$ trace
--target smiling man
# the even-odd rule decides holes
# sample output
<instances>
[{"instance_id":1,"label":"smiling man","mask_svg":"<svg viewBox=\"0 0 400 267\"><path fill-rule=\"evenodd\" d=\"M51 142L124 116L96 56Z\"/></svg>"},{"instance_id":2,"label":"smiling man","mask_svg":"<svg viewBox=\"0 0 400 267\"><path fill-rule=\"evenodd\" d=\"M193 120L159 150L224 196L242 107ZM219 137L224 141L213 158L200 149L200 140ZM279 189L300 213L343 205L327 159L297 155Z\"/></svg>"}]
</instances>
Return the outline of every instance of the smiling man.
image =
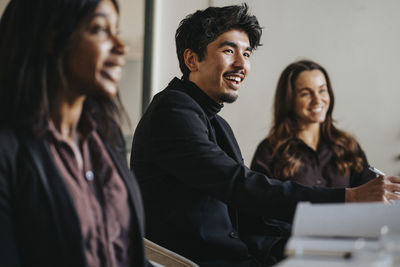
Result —
<instances>
[{"instance_id":1,"label":"smiling man","mask_svg":"<svg viewBox=\"0 0 400 267\"><path fill-rule=\"evenodd\" d=\"M184 58L186 65L190 71L188 79L199 87L204 92L217 103L221 103L225 102L232 103L237 99L239 87L250 70L250 56L253 49L250 45L248 36L245 31L235 29L223 33L207 46L203 60L200 59L197 53L190 49L184 50Z\"/></svg>"},{"instance_id":2,"label":"smiling man","mask_svg":"<svg viewBox=\"0 0 400 267\"><path fill-rule=\"evenodd\" d=\"M155 96L137 127L132 146L131 167L135 172L141 188L145 207L147 238L193 260L201 266L264 266L274 263L276 257L281 257L282 243L280 237L269 237L269 227L265 224L253 229L240 228L238 213L262 216L266 219L278 219L291 222L298 201L323 202L339 202L361 200L380 201L383 193L373 194L369 192L383 192L387 189L400 191L400 187L390 182L382 183L382 178L361 188L349 189L310 188L291 182L283 183L252 171L245 166L237 142L229 125L218 113L225 102L230 103L237 99L240 86L250 71L250 54L259 44L262 30L255 16L249 15L247 5L240 6L211 7L188 16L180 23L175 36L180 68L183 74L182 79L174 78L164 90Z\"/></svg>"}]
</instances>

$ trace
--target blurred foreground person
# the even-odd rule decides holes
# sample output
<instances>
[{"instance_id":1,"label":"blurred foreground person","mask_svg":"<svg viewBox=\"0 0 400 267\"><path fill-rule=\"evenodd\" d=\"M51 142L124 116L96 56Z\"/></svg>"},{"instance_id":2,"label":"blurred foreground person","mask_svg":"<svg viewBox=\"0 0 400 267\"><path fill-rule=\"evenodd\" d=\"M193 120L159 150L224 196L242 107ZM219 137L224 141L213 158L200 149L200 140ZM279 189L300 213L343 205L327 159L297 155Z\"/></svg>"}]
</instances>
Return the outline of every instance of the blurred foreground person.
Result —
<instances>
[{"instance_id":1,"label":"blurred foreground person","mask_svg":"<svg viewBox=\"0 0 400 267\"><path fill-rule=\"evenodd\" d=\"M34 1L10 0L0 23L0 238L0 266L39 266L43 267L66 266L147 266L143 246L143 212L141 198L136 181L126 163L126 156L119 126L122 108L117 95L117 83L120 79L126 48L118 35L118 6L115 0L38 0Z\"/></svg>"}]
</instances>

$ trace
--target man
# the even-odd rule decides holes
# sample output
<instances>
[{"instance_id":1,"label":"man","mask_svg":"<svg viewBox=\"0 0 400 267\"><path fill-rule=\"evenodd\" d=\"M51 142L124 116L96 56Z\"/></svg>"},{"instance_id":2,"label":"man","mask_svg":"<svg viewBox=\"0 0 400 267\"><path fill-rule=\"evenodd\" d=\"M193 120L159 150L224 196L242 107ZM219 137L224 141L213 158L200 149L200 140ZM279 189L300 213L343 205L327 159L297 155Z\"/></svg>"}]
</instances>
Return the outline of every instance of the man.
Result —
<instances>
[{"instance_id":1,"label":"man","mask_svg":"<svg viewBox=\"0 0 400 267\"><path fill-rule=\"evenodd\" d=\"M242 235L237 215L240 211L269 218L291 221L298 201L329 202L394 199L399 198L392 192L400 190L399 177L381 177L359 188L347 189L309 188L291 182L282 183L250 170L244 165L238 145L232 131L227 122L217 115L224 103L234 102L238 96L238 90L250 70L250 54L259 45L261 30L256 17L249 15L247 5L218 8L211 7L188 16L180 24L176 34L177 53L183 77L173 79L164 91L156 95L138 125L135 134L132 149L131 168L135 171L142 190L146 214L147 237L151 240L189 258L202 266L261 266L268 263L268 252L277 239L265 237L258 246L264 253L264 258L255 259L256 252L250 251Z\"/></svg>"}]
</instances>

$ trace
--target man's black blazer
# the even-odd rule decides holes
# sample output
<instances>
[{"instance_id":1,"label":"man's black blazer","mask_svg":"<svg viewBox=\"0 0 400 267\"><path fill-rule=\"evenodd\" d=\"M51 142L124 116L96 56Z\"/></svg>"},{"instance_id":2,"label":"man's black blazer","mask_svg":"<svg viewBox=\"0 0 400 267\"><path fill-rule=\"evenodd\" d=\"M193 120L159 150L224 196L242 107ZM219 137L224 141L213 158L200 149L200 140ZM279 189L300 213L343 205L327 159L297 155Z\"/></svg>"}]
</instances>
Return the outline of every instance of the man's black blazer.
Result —
<instances>
[{"instance_id":1,"label":"man's black blazer","mask_svg":"<svg viewBox=\"0 0 400 267\"><path fill-rule=\"evenodd\" d=\"M322 202L344 202L344 189L309 188L290 182L283 183L252 171L244 165L238 144L228 123L218 115L210 111L210 100L194 83L174 78L165 90L155 96L136 129L132 146L131 167L137 176L143 197L146 214L147 238L203 265L228 266L246 261L249 257L247 245L240 239L240 225L237 225L236 210L262 216L291 221L297 202L301 201Z\"/></svg>"}]
</instances>

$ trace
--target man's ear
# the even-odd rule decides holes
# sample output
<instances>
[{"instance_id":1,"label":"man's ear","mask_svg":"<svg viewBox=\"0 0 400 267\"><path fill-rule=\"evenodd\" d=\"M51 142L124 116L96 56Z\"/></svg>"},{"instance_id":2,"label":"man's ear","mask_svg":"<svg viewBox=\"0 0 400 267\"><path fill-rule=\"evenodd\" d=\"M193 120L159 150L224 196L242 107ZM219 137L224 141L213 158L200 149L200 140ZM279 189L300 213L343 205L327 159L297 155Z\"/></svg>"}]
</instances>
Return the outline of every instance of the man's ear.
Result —
<instances>
[{"instance_id":1,"label":"man's ear","mask_svg":"<svg viewBox=\"0 0 400 267\"><path fill-rule=\"evenodd\" d=\"M196 72L198 69L198 55L190 49L189 48L184 51L184 58L185 64L190 71L191 72Z\"/></svg>"}]
</instances>

